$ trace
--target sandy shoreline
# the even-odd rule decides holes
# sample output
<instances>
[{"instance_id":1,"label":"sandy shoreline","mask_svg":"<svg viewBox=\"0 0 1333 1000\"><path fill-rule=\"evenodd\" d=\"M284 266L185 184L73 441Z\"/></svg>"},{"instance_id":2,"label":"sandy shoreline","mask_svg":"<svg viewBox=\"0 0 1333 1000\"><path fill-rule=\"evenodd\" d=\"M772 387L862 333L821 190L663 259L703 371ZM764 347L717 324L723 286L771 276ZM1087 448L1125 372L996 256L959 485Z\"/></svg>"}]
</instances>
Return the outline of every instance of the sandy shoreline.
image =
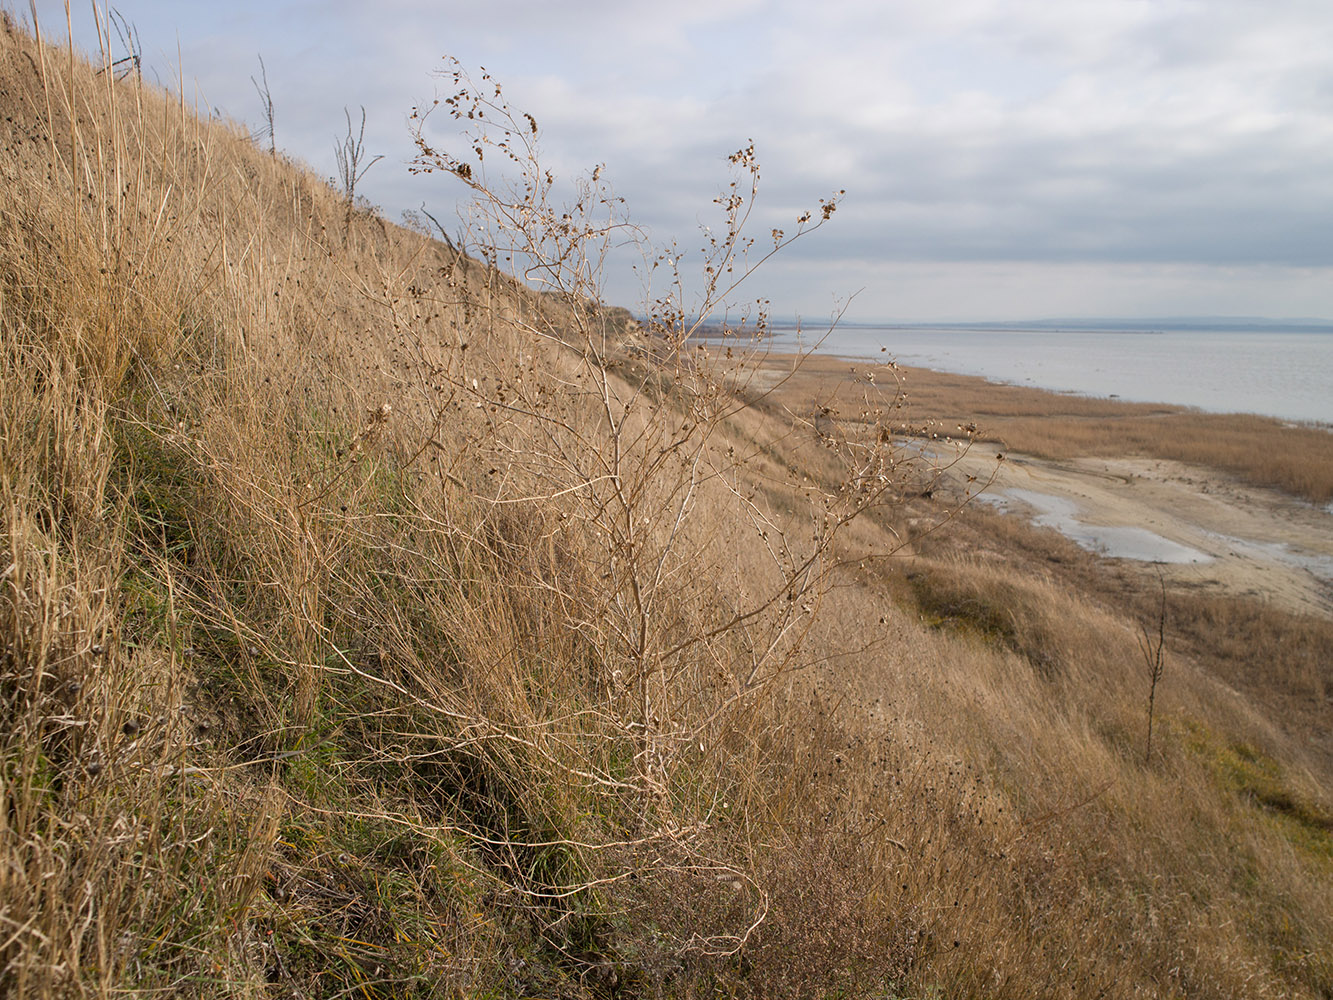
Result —
<instances>
[{"instance_id":1,"label":"sandy shoreline","mask_svg":"<svg viewBox=\"0 0 1333 1000\"><path fill-rule=\"evenodd\" d=\"M1261 598L1286 609L1333 618L1333 515L1296 498L1238 482L1215 470L1155 459L1129 458L1087 458L1062 463L1009 454L986 492L1016 515L1032 517L1072 537L1086 548L1114 557L1133 551L1137 563L1159 562L1166 577L1179 585L1218 588L1230 593ZM975 454L976 448L955 467L954 474L987 472L993 467L993 459ZM1040 499L1047 497L1065 500L1073 510L1066 518L1050 517ZM1082 528L1132 528L1144 533L1122 547L1115 532L1078 531ZM1152 537L1168 543L1153 549Z\"/></svg>"},{"instance_id":2,"label":"sandy shoreline","mask_svg":"<svg viewBox=\"0 0 1333 1000\"><path fill-rule=\"evenodd\" d=\"M1227 472L1209 466L1128 454L1053 460L1009 452L997 467L995 445L975 443L950 470L947 478L961 491L968 475L993 480L982 499L1018 516L1026 516L1076 539L1084 547L1111 557L1134 556L1131 562L1155 574L1155 559L1169 580L1179 586L1210 589L1262 599L1287 610L1333 618L1333 511L1276 489L1252 485ZM775 390L782 403L795 409L849 387L879 365L815 356L805 360L799 372ZM772 385L791 370L792 358L773 356L762 363L762 385ZM910 368L904 371L908 387L948 375ZM1060 421L1062 394L1051 393L1051 421ZM954 452L934 445L938 459L953 460Z\"/></svg>"}]
</instances>

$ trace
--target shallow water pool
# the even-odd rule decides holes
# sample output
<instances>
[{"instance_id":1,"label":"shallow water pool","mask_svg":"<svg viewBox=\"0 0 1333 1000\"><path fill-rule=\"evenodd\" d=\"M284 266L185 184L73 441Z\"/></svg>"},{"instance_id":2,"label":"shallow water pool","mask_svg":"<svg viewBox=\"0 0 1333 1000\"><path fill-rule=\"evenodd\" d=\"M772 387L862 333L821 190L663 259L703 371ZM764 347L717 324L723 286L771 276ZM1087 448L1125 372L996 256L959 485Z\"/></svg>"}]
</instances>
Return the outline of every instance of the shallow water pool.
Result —
<instances>
[{"instance_id":1,"label":"shallow water pool","mask_svg":"<svg viewBox=\"0 0 1333 1000\"><path fill-rule=\"evenodd\" d=\"M1035 510L1034 524L1056 529L1085 549L1108 557L1174 564L1197 564L1211 562L1212 557L1201 551L1172 541L1142 527L1089 524L1079 519L1079 506L1070 499L1021 488L1006 488L994 494L982 494L977 498L1005 510L1015 501Z\"/></svg>"}]
</instances>

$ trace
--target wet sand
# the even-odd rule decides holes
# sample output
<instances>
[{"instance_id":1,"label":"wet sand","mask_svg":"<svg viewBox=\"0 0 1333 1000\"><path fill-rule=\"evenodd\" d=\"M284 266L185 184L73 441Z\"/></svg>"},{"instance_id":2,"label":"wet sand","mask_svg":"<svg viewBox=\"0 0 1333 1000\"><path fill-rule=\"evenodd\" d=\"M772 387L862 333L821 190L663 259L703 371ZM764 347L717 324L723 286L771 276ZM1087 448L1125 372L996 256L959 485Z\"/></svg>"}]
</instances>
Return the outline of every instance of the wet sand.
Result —
<instances>
[{"instance_id":1,"label":"wet sand","mask_svg":"<svg viewBox=\"0 0 1333 1000\"><path fill-rule=\"evenodd\" d=\"M942 464L953 463L944 481L962 493L969 475L990 483L979 500L1062 532L1093 552L1136 563L1155 574L1158 565L1174 583L1261 598L1287 610L1333 618L1333 511L1280 491L1244 483L1225 471L1167 460L1129 455L1102 455L1055 461L1013 453L997 464L993 445L975 444L961 453L956 445L916 440L913 445ZM844 394L874 366L830 358L813 358L773 393L776 401L798 412L815 399ZM760 376L770 386L791 368L790 358L769 358Z\"/></svg>"},{"instance_id":2,"label":"wet sand","mask_svg":"<svg viewBox=\"0 0 1333 1000\"><path fill-rule=\"evenodd\" d=\"M1333 514L1278 491L1243 484L1219 471L1160 460L1135 458L1087 458L1059 463L1009 454L985 494L998 499L1015 514L1028 516L1111 558L1126 557L1145 563L1160 562L1167 577L1180 583L1218 587L1228 592L1263 598L1290 610L1333 617ZM955 471L990 469L992 460L968 454ZM1061 499L1074 509L1067 514L1052 516L1044 498ZM1114 529L1098 537L1095 527ZM1113 530L1133 531L1127 538Z\"/></svg>"}]
</instances>

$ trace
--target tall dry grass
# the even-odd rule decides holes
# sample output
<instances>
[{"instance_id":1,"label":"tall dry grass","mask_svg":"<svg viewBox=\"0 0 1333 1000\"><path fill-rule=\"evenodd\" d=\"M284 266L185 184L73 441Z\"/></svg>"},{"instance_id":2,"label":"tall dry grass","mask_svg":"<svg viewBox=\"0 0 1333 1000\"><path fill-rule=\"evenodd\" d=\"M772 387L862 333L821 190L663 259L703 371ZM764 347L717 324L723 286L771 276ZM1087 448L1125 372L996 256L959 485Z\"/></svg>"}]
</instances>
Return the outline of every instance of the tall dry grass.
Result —
<instances>
[{"instance_id":1,"label":"tall dry grass","mask_svg":"<svg viewBox=\"0 0 1333 1000\"><path fill-rule=\"evenodd\" d=\"M4 381L5 637L3 982L16 995L107 994L128 986L228 993L280 977L286 982L356 982L378 947L322 938L342 909L325 890L326 858L300 857L302 834L330 826L316 808L339 765L325 753L316 774L291 776L317 748L334 698L326 681L363 652L330 640L336 582L375 588L378 577L346 575L354 553L393 548L395 531L371 531L392 518L393 461L370 453L384 443L382 407L425 378L382 321L417 269L448 269L466 282L467 264L361 216L336 250L337 196L300 167L256 153L234 127L203 123L177 101L27 38L6 18L2 58L7 195L0 217ZM363 819L349 820L367 857L395 838L388 809L372 794ZM445 865L420 874L413 855L399 864L398 881L454 879ZM285 972L280 942L327 958ZM449 959L467 966L469 941L490 939L478 921ZM288 850L298 855L297 892L279 884ZM451 856L452 834L427 838L437 862ZM427 920L429 907L409 904L398 913ZM423 968L442 961L415 944ZM417 974L405 966L385 973L386 981ZM363 764L378 751L355 747Z\"/></svg>"},{"instance_id":2,"label":"tall dry grass","mask_svg":"<svg viewBox=\"0 0 1333 1000\"><path fill-rule=\"evenodd\" d=\"M4 510L0 675L0 983L11 996L209 995L922 996L1323 996L1333 988L1327 786L1265 706L1216 683L1209 645L1170 645L1151 763L1141 763L1145 701L1131 605L1110 602L1089 583L1042 575L1013 538L969 559L963 522L920 541L911 579L893 559L917 510L870 509L819 550L825 568L797 604L748 617L818 535L858 439L821 409L721 410L696 458L717 475L626 462L621 480L647 483L638 511L685 511L682 554L660 577L629 578L629 544L662 544L639 526L611 536L583 465L565 495L551 475L578 439L638 446L682 422L700 367L667 364L615 313L532 293L482 264L362 213L346 221L344 201L305 169L255 149L236 127L200 121L176 99L38 43L6 20L0 35L6 199L0 206L0 501ZM557 422L516 423L505 407L552 399ZM892 416L893 398L843 403L853 423ZM931 470L905 471L880 498L930 491ZM587 330L606 331L610 365L589 369ZM610 439L608 397L641 405ZM621 641L616 622L655 628L650 645ZM652 579L661 585L652 617L630 609Z\"/></svg>"}]
</instances>

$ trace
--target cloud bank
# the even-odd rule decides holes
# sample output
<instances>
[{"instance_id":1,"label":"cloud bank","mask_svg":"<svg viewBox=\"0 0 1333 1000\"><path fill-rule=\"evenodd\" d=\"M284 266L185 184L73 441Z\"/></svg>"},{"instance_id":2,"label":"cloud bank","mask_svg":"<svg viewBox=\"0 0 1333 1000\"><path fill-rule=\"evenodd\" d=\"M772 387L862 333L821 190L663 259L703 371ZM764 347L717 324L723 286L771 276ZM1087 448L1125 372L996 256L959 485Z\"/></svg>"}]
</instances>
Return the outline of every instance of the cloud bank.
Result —
<instances>
[{"instance_id":1,"label":"cloud bank","mask_svg":"<svg viewBox=\"0 0 1333 1000\"><path fill-rule=\"evenodd\" d=\"M765 168L760 233L839 188L848 194L832 225L794 247L788 259L746 291L773 299L775 311L819 314L857 290L855 318L1013 318L1052 315L1211 313L1333 316L1333 5L1307 0L1067 0L912 0L810 4L751 0L686 0L672 4L601 0L557 5L535 0L502 0L487 5L400 0L383 4L294 2L187 5L127 0L118 7L139 28L148 64L171 82L177 54L210 106L254 123L260 106L249 79L265 56L282 148L330 173L344 106L368 108L367 147L387 159L366 176L364 192L393 215L426 202L438 216L462 194L443 177L410 178L406 116L415 104L432 99L444 53L494 72L514 104L538 116L550 164L565 174L603 163L636 218L660 240L693 247L726 174L725 154L753 138ZM38 4L47 33L63 33L63 4ZM625 300L638 293L631 280L616 275L608 294ZM96 35L76 18L76 40L90 48Z\"/></svg>"}]
</instances>

